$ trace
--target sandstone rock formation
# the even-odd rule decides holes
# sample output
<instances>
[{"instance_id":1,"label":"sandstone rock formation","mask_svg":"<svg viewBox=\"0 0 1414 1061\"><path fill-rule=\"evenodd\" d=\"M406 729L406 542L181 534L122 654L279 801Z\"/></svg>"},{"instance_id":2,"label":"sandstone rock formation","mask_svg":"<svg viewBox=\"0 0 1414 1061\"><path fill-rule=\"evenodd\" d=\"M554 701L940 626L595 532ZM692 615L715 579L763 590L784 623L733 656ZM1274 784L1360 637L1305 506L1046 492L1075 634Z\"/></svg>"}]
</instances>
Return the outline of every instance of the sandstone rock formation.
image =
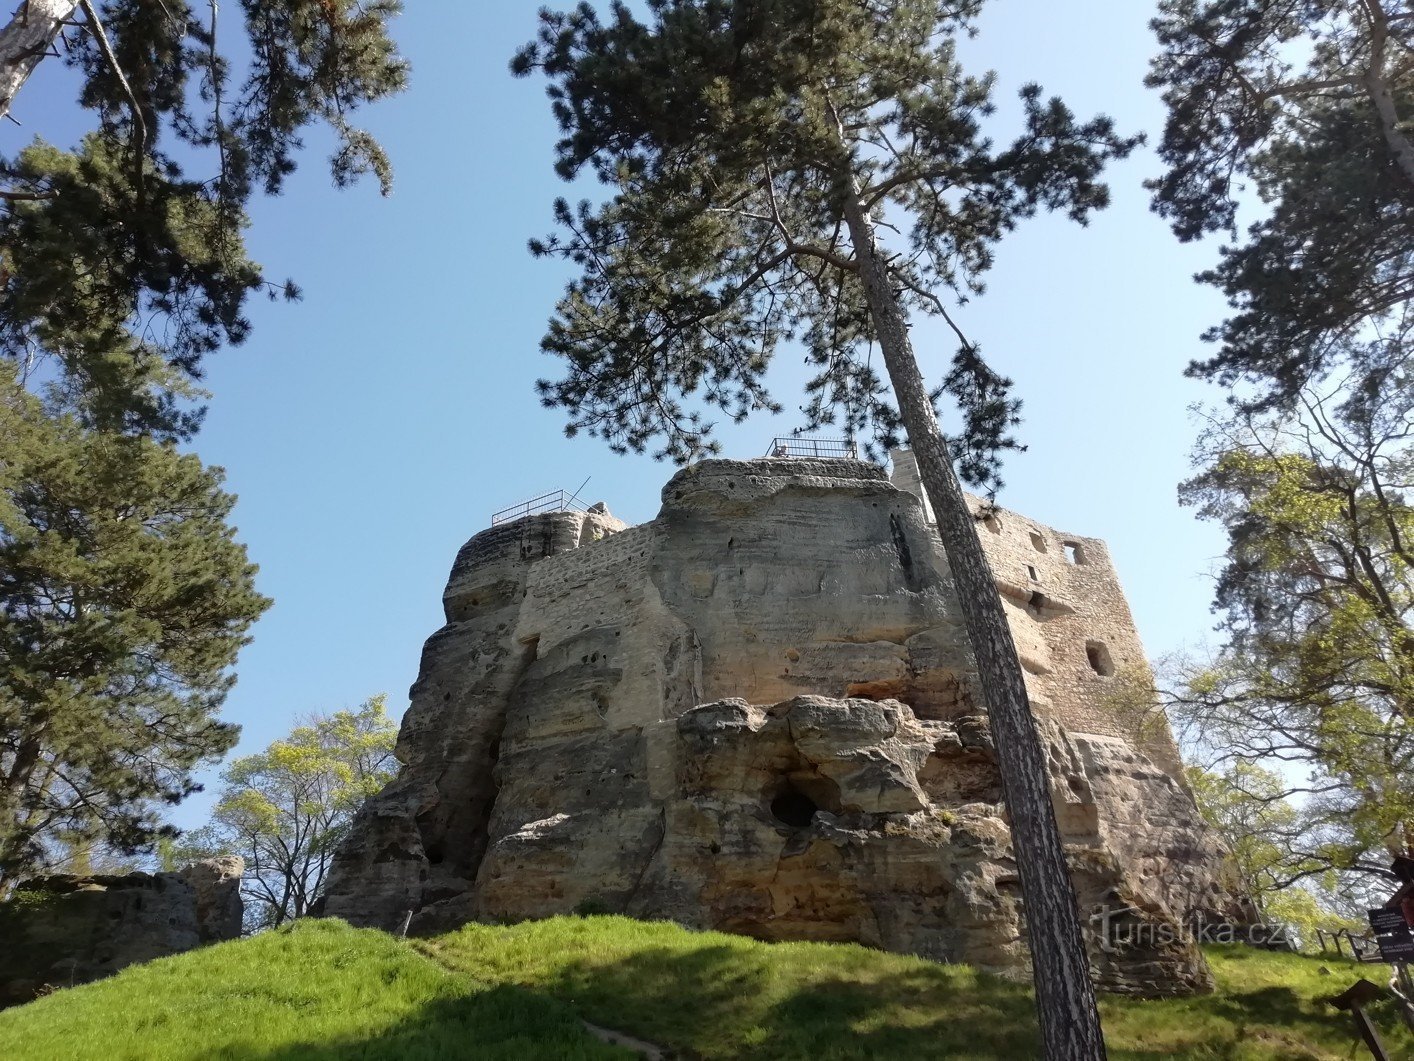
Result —
<instances>
[{"instance_id":1,"label":"sandstone rock formation","mask_svg":"<svg viewBox=\"0 0 1414 1061\"><path fill-rule=\"evenodd\" d=\"M244 864L240 858L220 858L196 862L179 872L50 876L21 882L10 900L0 906L0 1007L26 1002L50 989L92 981L112 974L129 965L186 951L205 943L239 937L243 907L239 889Z\"/></svg>"},{"instance_id":2,"label":"sandstone rock formation","mask_svg":"<svg viewBox=\"0 0 1414 1061\"><path fill-rule=\"evenodd\" d=\"M237 856L222 856L193 862L179 871L178 876L192 889L198 937L201 944L240 937L243 925L244 905L240 890L240 884L244 869L244 860Z\"/></svg>"},{"instance_id":3,"label":"sandstone rock formation","mask_svg":"<svg viewBox=\"0 0 1414 1061\"><path fill-rule=\"evenodd\" d=\"M428 641L397 750L404 769L362 812L332 871L324 911L359 924L432 932L473 919L520 919L576 910L618 911L777 939L848 940L1022 975L1027 968L1021 905L994 754L946 559L917 496L870 463L836 460L703 461L672 478L655 521L627 529L603 509L532 516L476 534L459 553L444 598L447 624ZM1142 926L1119 943L1096 935L1091 950L1096 979L1108 988L1152 995L1204 989L1209 980L1200 955L1174 931L1196 914L1221 917L1232 904L1221 879L1221 850L1199 819L1166 723L1123 707L1123 675L1144 657L1102 542L1063 536L1015 514L991 510L983 532L1011 618L1049 752L1052 788L1082 906ZM908 454L895 454L895 480L912 487Z\"/></svg>"}]
</instances>

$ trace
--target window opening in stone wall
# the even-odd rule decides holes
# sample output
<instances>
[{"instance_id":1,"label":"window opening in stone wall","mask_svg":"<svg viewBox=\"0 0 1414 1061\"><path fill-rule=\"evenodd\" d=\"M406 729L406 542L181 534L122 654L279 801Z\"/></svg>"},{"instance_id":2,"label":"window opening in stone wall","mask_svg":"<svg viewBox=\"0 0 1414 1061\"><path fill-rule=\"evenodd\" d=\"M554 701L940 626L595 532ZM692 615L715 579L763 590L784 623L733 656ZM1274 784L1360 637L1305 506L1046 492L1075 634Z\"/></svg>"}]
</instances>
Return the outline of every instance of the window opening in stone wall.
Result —
<instances>
[{"instance_id":1,"label":"window opening in stone wall","mask_svg":"<svg viewBox=\"0 0 1414 1061\"><path fill-rule=\"evenodd\" d=\"M1037 568L1031 565L1027 565L1027 571L1031 581L1039 581Z\"/></svg>"},{"instance_id":2,"label":"window opening in stone wall","mask_svg":"<svg viewBox=\"0 0 1414 1061\"><path fill-rule=\"evenodd\" d=\"M1083 565L1087 562L1083 548L1079 543L1073 542L1064 542L1063 547L1067 561L1071 564L1076 565Z\"/></svg>"},{"instance_id":3,"label":"window opening in stone wall","mask_svg":"<svg viewBox=\"0 0 1414 1061\"><path fill-rule=\"evenodd\" d=\"M994 533L1000 534L1003 529L1001 521L995 514L989 514L984 516L982 522L987 529Z\"/></svg>"},{"instance_id":4,"label":"window opening in stone wall","mask_svg":"<svg viewBox=\"0 0 1414 1061\"><path fill-rule=\"evenodd\" d=\"M1039 532L1031 531L1030 538L1034 548L1039 552L1046 552L1047 550L1045 539Z\"/></svg>"},{"instance_id":5,"label":"window opening in stone wall","mask_svg":"<svg viewBox=\"0 0 1414 1061\"><path fill-rule=\"evenodd\" d=\"M1104 676L1112 676L1114 672L1114 665L1108 649L1102 642L1094 641L1086 641L1086 654L1090 666L1097 675Z\"/></svg>"},{"instance_id":6,"label":"window opening in stone wall","mask_svg":"<svg viewBox=\"0 0 1414 1061\"><path fill-rule=\"evenodd\" d=\"M1046 597L1039 591L1033 591L1028 601L1028 608L1034 616L1040 617L1046 604Z\"/></svg>"}]
</instances>

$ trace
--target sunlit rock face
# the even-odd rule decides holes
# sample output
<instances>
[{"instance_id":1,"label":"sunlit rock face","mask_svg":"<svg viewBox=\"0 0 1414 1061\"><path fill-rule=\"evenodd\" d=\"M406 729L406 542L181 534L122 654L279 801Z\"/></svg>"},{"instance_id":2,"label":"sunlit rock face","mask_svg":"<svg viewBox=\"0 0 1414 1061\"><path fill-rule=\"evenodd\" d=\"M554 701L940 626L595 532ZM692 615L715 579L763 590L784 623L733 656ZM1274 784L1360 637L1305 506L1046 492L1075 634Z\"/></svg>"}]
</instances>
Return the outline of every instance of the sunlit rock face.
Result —
<instances>
[{"instance_id":1,"label":"sunlit rock face","mask_svg":"<svg viewBox=\"0 0 1414 1061\"><path fill-rule=\"evenodd\" d=\"M444 598L447 624L429 639L399 742L400 774L361 814L332 871L324 912L360 924L429 933L471 920L524 919L584 909L663 918L765 938L848 941L1021 975L1027 971L1024 914L988 722L944 553L919 501L907 454L895 454L895 481L869 462L798 459L701 462L672 478L655 521L629 528L602 509L533 516L476 534L459 553ZM1199 819L1166 724L1111 706L1125 673L1143 665L1143 653L1102 541L1062 535L1013 513L995 510L979 532L997 571L1046 746L1053 795L1083 912L1126 910L1123 939L1091 939L1096 980L1108 988L1151 995L1203 990L1210 981L1200 955L1173 930L1197 915L1229 915L1221 849Z\"/></svg>"},{"instance_id":2,"label":"sunlit rock face","mask_svg":"<svg viewBox=\"0 0 1414 1061\"><path fill-rule=\"evenodd\" d=\"M132 965L190 950L203 944L240 937L244 905L239 891L245 863L237 856L199 860L176 872L77 875L61 874L21 881L6 902L0 903L0 1008L30 1001L54 989L101 979Z\"/></svg>"}]
</instances>

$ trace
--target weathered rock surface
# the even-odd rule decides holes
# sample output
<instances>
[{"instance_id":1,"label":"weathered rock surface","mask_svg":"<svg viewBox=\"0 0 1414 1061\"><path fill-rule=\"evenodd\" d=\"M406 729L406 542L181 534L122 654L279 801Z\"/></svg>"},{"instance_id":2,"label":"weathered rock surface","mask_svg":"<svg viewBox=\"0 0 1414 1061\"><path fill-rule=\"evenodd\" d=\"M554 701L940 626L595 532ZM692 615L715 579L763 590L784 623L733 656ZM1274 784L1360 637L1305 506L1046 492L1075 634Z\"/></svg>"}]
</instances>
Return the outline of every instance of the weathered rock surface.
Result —
<instances>
[{"instance_id":1,"label":"weathered rock surface","mask_svg":"<svg viewBox=\"0 0 1414 1061\"><path fill-rule=\"evenodd\" d=\"M771 938L851 941L1019 974L1027 968L1020 896L990 736L945 557L916 495L895 487L877 466L846 460L708 461L677 474L664 490L662 512L652 523L626 529L604 511L537 515L475 535L459 553L444 598L447 624L428 641L399 742L400 776L366 807L332 869L325 910L359 924L432 932L473 919L522 919L581 909L619 911ZM1198 817L1166 725L1139 730L1104 706L1116 663L1142 665L1143 656L1102 542L1067 538L1006 512L987 543L1010 606L1048 748L1052 788L1080 900L1087 912L1116 908L1154 931L1129 933L1123 946L1093 940L1093 971L1105 987L1150 995L1202 990L1209 981L1200 954L1172 931L1197 913L1220 917L1232 903L1221 881L1221 851ZM1083 563L1071 563L1067 543L1083 548ZM1096 644L1111 674L1096 668Z\"/></svg>"},{"instance_id":2,"label":"weathered rock surface","mask_svg":"<svg viewBox=\"0 0 1414 1061\"><path fill-rule=\"evenodd\" d=\"M198 861L179 872L49 876L21 882L9 901L0 906L0 1007L26 1002L49 990L100 979L133 964L186 951L205 943L239 937L243 907L239 891L243 862L238 857Z\"/></svg>"},{"instance_id":3,"label":"weathered rock surface","mask_svg":"<svg viewBox=\"0 0 1414 1061\"><path fill-rule=\"evenodd\" d=\"M244 869L244 860L237 856L222 856L193 862L178 872L178 876L193 890L198 937L203 944L240 937L243 925L244 905L240 890L240 884Z\"/></svg>"}]
</instances>

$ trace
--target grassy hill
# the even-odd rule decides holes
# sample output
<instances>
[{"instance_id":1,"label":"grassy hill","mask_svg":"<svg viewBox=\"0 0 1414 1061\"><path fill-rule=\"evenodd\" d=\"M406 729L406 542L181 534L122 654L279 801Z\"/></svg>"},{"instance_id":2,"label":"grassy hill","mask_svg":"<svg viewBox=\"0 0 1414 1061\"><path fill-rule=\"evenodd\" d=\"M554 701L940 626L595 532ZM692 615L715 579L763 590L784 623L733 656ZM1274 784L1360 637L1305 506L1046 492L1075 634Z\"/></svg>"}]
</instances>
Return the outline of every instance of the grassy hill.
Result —
<instances>
[{"instance_id":1,"label":"grassy hill","mask_svg":"<svg viewBox=\"0 0 1414 1061\"><path fill-rule=\"evenodd\" d=\"M429 1059L629 1058L636 1055L596 1039L583 1022L638 1036L680 1057L1020 1059L1036 1054L1028 993L1017 985L971 971L851 946L759 943L746 939L615 917L561 918L509 927L470 926L438 939L405 942L333 921L315 921L135 967L107 981L54 994L0 1014L0 1056L17 1061L52 1059ZM1385 968L1225 947L1209 951L1220 991L1206 998L1144 1002L1111 998L1102 1004L1113 1059L1210 1058L1288 1061L1358 1057L1347 1017L1313 1000L1347 988L1359 976L1383 982ZM1389 1007L1374 1012L1392 1056L1414 1056L1414 1042Z\"/></svg>"}]
</instances>

